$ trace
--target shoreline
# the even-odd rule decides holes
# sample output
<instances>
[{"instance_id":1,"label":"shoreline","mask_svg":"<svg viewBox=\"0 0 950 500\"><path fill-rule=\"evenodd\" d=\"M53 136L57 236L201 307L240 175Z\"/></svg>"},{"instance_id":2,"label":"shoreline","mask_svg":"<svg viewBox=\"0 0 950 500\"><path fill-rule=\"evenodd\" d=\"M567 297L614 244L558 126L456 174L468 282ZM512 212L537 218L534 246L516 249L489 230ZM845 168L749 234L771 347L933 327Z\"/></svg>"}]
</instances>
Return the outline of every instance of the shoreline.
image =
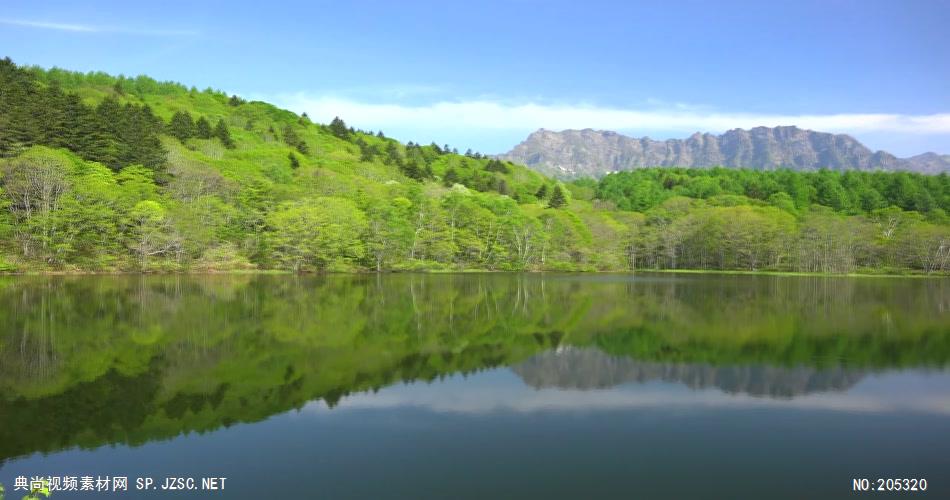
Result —
<instances>
[{"instance_id":1,"label":"shoreline","mask_svg":"<svg viewBox=\"0 0 950 500\"><path fill-rule=\"evenodd\" d=\"M908 272L904 274L863 272L837 273L782 271L716 270L690 269L643 269L632 271L591 271L539 270L513 271L478 269L444 270L430 270L348 271L295 272L286 270L272 269L250 270L201 270L174 272L102 271L42 271L0 272L0 277L37 277L158 276L211 276L234 275L275 275L298 276L357 275L405 274L565 274L588 275L624 275L635 276L639 274L725 275L794 277L883 278L949 278L950 274L938 273Z\"/></svg>"}]
</instances>

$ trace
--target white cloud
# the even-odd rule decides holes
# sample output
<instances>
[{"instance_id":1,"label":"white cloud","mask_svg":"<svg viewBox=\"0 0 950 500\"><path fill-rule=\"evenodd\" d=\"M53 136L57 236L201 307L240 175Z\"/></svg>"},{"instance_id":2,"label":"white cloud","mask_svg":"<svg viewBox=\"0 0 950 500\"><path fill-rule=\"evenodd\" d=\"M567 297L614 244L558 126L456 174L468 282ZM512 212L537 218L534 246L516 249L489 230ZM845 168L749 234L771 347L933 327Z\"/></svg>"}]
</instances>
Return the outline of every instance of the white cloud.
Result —
<instances>
[{"instance_id":1,"label":"white cloud","mask_svg":"<svg viewBox=\"0 0 950 500\"><path fill-rule=\"evenodd\" d=\"M521 130L543 128L556 130L590 128L613 130L644 130L720 132L734 128L748 128L759 126L795 125L804 128L822 131L853 133L886 132L909 134L950 134L950 113L918 115L874 113L802 114L767 114L707 111L683 105L673 105L665 109L623 109L584 104L542 104L534 102L516 103L489 100L445 101L416 106L366 102L340 97L316 97L298 93L275 97L273 101L298 112L305 111L317 121L328 121L337 115L359 128L380 128L409 127L422 130Z\"/></svg>"},{"instance_id":2,"label":"white cloud","mask_svg":"<svg viewBox=\"0 0 950 500\"><path fill-rule=\"evenodd\" d=\"M950 416L950 395L946 391L908 390L896 395L887 389L887 379L899 375L892 372L870 378L862 382L864 390L860 386L843 392L824 392L799 395L789 399L725 393L717 389L690 389L676 383L632 383L608 389L586 390L547 388L535 390L514 381L498 384L484 383L487 376L483 374L469 378L466 385L456 376L446 382L433 384L416 383L385 388L377 393L359 393L350 395L339 401L335 410L358 409L387 409L403 407L415 407L443 413L486 414L496 412L515 412L519 413L618 410L630 410L646 408L712 408L743 409L768 408L872 413L891 412L910 412ZM320 412L328 409L323 401L308 403L305 410Z\"/></svg>"},{"instance_id":3,"label":"white cloud","mask_svg":"<svg viewBox=\"0 0 950 500\"><path fill-rule=\"evenodd\" d=\"M164 30L124 28L65 23L11 19L0 19L0 24L32 28L72 32L83 33L114 33L138 35L153 36L193 36L199 33L192 30Z\"/></svg>"}]
</instances>

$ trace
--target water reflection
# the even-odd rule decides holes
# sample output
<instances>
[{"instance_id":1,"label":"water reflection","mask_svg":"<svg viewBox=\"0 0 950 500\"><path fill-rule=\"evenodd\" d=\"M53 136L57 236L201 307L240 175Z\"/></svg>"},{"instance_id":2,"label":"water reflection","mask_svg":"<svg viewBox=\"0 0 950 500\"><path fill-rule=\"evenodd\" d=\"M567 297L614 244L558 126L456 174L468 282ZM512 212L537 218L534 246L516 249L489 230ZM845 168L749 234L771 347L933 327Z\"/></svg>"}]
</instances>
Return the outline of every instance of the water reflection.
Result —
<instances>
[{"instance_id":1,"label":"water reflection","mask_svg":"<svg viewBox=\"0 0 950 500\"><path fill-rule=\"evenodd\" d=\"M668 405L774 406L794 403L811 408L887 411L895 409L946 413L944 368L950 360L947 280L814 278L528 275L395 275L310 277L258 276L62 278L0 278L0 461L33 453L118 443L134 445L261 420L297 408L381 408L410 405L448 411L636 408ZM904 398L883 400L880 384L899 384ZM920 370L933 371L939 382L928 385Z\"/></svg>"},{"instance_id":2,"label":"water reflection","mask_svg":"<svg viewBox=\"0 0 950 500\"><path fill-rule=\"evenodd\" d=\"M642 383L655 380L680 383L692 389L716 388L726 393L785 398L818 392L839 391L848 390L865 377L866 371L838 366L823 368L804 366L786 367L760 364L742 365L724 365L650 362L606 354L595 348L578 348L568 347L539 354L512 367L525 383L535 388L590 389L605 389L629 382Z\"/></svg>"}]
</instances>

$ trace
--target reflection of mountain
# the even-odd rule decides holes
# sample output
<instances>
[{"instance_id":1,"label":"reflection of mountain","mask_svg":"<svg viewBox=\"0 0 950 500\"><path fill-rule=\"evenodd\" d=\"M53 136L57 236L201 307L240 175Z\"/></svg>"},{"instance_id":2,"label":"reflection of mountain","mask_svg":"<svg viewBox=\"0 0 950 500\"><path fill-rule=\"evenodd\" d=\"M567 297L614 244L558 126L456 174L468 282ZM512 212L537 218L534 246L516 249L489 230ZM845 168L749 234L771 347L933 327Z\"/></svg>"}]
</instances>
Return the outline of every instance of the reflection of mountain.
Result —
<instances>
[{"instance_id":1,"label":"reflection of mountain","mask_svg":"<svg viewBox=\"0 0 950 500\"><path fill-rule=\"evenodd\" d=\"M729 393L745 393L758 396L789 397L815 392L838 391L848 389L862 379L865 372L838 367L822 369L801 366L792 368L766 365L740 365L716 366L701 364L647 362L606 354L593 348L563 348L536 355L512 368L527 384L535 388L554 387L568 389L594 389L607 388L627 382L645 382L655 380L678 382L695 389L714 387Z\"/></svg>"},{"instance_id":2,"label":"reflection of mountain","mask_svg":"<svg viewBox=\"0 0 950 500\"><path fill-rule=\"evenodd\" d=\"M517 364L523 374L540 361L522 362L555 346L596 348L618 357L601 364L581 358L564 360L564 367L537 368L527 380L547 384L597 387L625 380L662 378L756 394L791 394L847 386L860 376L858 371L914 367L945 367L950 361L950 335L945 312L950 309L950 280L877 280L825 278L518 275L395 275L372 276L52 277L0 277L0 460L39 451L50 452L76 446L90 448L112 443L139 444L194 431L203 432L240 422L255 422L319 398L331 406L348 394L373 390L404 381L433 381L449 375ZM804 366L799 370L778 370L767 366ZM761 367L725 369L711 366Z\"/></svg>"}]
</instances>

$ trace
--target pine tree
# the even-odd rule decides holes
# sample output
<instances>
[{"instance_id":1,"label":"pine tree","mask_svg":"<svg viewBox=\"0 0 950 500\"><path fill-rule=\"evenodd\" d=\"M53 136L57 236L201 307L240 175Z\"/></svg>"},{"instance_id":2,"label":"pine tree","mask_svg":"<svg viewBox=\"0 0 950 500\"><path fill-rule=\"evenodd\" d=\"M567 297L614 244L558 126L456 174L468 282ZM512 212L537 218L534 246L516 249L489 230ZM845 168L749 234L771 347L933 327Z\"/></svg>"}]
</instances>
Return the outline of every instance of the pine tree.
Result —
<instances>
[{"instance_id":1,"label":"pine tree","mask_svg":"<svg viewBox=\"0 0 950 500\"><path fill-rule=\"evenodd\" d=\"M235 95L232 95L229 100L228 104L235 107L239 106L245 102L244 100Z\"/></svg>"},{"instance_id":2,"label":"pine tree","mask_svg":"<svg viewBox=\"0 0 950 500\"><path fill-rule=\"evenodd\" d=\"M445 186L450 187L455 184L459 183L459 176L454 168L451 167L447 169L445 174L443 178L443 182Z\"/></svg>"},{"instance_id":3,"label":"pine tree","mask_svg":"<svg viewBox=\"0 0 950 500\"><path fill-rule=\"evenodd\" d=\"M408 161L402 168L403 173L408 177L415 180L424 180L424 171L418 165L415 161Z\"/></svg>"},{"instance_id":4,"label":"pine tree","mask_svg":"<svg viewBox=\"0 0 950 500\"><path fill-rule=\"evenodd\" d=\"M292 152L288 153L288 159L290 160L290 164L291 168L295 170L299 168L300 164L299 160L296 155Z\"/></svg>"},{"instance_id":5,"label":"pine tree","mask_svg":"<svg viewBox=\"0 0 950 500\"><path fill-rule=\"evenodd\" d=\"M548 207L555 209L565 206L567 202L566 198L560 186L561 185L556 185L552 192L551 199L549 200Z\"/></svg>"},{"instance_id":6,"label":"pine tree","mask_svg":"<svg viewBox=\"0 0 950 500\"><path fill-rule=\"evenodd\" d=\"M195 134L197 138L204 139L208 139L212 138L212 129L210 124L206 118L202 116L196 121L195 126Z\"/></svg>"},{"instance_id":7,"label":"pine tree","mask_svg":"<svg viewBox=\"0 0 950 500\"><path fill-rule=\"evenodd\" d=\"M187 112L178 111L173 116L169 124L169 135L173 136L183 143L189 138L193 137L195 133L194 127L194 123L190 114Z\"/></svg>"},{"instance_id":8,"label":"pine tree","mask_svg":"<svg viewBox=\"0 0 950 500\"><path fill-rule=\"evenodd\" d=\"M386 156L385 163L390 164L394 164L399 165L403 162L398 148L395 142L391 141L387 145L386 152Z\"/></svg>"},{"instance_id":9,"label":"pine tree","mask_svg":"<svg viewBox=\"0 0 950 500\"><path fill-rule=\"evenodd\" d=\"M330 132L335 136L341 139L346 139L349 137L350 133L344 121L338 117L335 117L329 125Z\"/></svg>"},{"instance_id":10,"label":"pine tree","mask_svg":"<svg viewBox=\"0 0 950 500\"><path fill-rule=\"evenodd\" d=\"M544 200L547 196L548 188L546 184L542 184L535 194L535 197L539 200Z\"/></svg>"},{"instance_id":11,"label":"pine tree","mask_svg":"<svg viewBox=\"0 0 950 500\"><path fill-rule=\"evenodd\" d=\"M213 132L215 137L219 139L225 147L229 149L234 149L235 145L232 139L228 128L223 119L219 119L215 127Z\"/></svg>"},{"instance_id":12,"label":"pine tree","mask_svg":"<svg viewBox=\"0 0 950 500\"><path fill-rule=\"evenodd\" d=\"M356 143L360 150L360 161L365 162L369 162L373 161L374 156L374 152L372 148L368 145L362 137L357 139Z\"/></svg>"},{"instance_id":13,"label":"pine tree","mask_svg":"<svg viewBox=\"0 0 950 500\"><path fill-rule=\"evenodd\" d=\"M309 154L309 148L306 142L300 138L293 127L289 124L286 124L283 130L283 139L286 144L294 148L302 154L307 155Z\"/></svg>"}]
</instances>

